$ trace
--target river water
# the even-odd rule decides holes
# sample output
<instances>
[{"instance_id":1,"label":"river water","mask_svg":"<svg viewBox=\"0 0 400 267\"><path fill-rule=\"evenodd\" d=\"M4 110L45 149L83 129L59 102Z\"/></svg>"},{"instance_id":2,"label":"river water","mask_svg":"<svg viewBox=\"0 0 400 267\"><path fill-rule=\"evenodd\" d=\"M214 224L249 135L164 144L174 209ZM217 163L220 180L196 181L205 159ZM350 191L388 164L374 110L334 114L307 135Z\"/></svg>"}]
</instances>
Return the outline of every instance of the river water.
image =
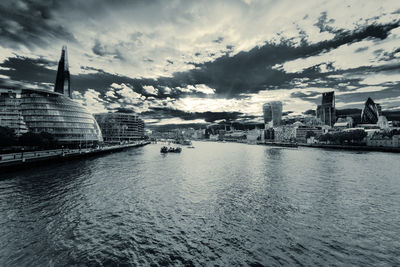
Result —
<instances>
[{"instance_id":1,"label":"river water","mask_svg":"<svg viewBox=\"0 0 400 267\"><path fill-rule=\"evenodd\" d=\"M229 143L195 142L195 149L184 148L181 154L159 154L161 144L154 144L117 153L81 160L48 164L30 169L0 174L0 266L131 265L143 266L152 265L220 265L224 266L241 265L334 265L338 266L349 265L371 266L382 265L400 265L400 155L387 153L339 151L305 148L281 148Z\"/></svg>"}]
</instances>

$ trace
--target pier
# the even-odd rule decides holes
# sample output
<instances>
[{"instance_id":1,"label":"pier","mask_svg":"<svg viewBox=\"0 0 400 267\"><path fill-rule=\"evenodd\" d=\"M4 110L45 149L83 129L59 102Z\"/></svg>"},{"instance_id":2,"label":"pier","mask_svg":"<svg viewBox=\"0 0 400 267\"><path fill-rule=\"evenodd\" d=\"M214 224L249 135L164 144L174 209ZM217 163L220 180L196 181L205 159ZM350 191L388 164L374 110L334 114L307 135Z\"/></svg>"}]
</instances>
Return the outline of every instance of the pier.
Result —
<instances>
[{"instance_id":1,"label":"pier","mask_svg":"<svg viewBox=\"0 0 400 267\"><path fill-rule=\"evenodd\" d=\"M39 163L47 161L62 160L85 157L120 151L130 148L143 146L151 143L147 141L143 141L141 142L132 143L128 144L107 146L95 148L67 149L69 148L48 150L32 151L26 152L22 151L17 153L0 154L0 170L7 169L12 169L17 168L21 166L33 165Z\"/></svg>"}]
</instances>

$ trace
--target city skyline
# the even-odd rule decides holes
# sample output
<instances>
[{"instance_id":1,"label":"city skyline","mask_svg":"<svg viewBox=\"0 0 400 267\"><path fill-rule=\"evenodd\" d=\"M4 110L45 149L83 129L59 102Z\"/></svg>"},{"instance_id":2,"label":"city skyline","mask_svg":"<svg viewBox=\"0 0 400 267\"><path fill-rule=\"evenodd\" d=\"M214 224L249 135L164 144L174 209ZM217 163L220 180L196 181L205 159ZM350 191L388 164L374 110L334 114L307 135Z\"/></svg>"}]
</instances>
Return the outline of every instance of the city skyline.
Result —
<instances>
[{"instance_id":1,"label":"city skyline","mask_svg":"<svg viewBox=\"0 0 400 267\"><path fill-rule=\"evenodd\" d=\"M123 108L134 109L149 125L214 122L226 119L250 121L262 121L262 103L281 100L285 113L299 114L309 109L315 109L323 92L335 91L337 108L362 108L368 96L381 105L383 110L394 110L400 107L399 84L400 52L398 46L400 38L400 5L394 1L374 2L356 1L349 3L310 1L297 5L289 1L255 1L203 2L181 1L166 2L152 1L119 2L115 5L107 2L90 2L49 3L45 1L4 1L0 5L0 88L16 88L25 87L53 90L61 45L68 44L72 96L87 106L91 112L96 113Z\"/></svg>"}]
</instances>

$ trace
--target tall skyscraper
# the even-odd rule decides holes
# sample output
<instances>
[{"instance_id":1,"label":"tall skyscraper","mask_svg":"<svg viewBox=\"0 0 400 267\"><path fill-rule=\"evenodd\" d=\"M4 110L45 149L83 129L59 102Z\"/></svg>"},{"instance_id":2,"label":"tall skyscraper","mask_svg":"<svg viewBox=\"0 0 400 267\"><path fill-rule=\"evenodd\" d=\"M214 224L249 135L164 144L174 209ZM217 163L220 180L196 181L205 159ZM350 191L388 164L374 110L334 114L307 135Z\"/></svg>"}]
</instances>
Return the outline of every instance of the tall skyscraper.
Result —
<instances>
[{"instance_id":1,"label":"tall skyscraper","mask_svg":"<svg viewBox=\"0 0 400 267\"><path fill-rule=\"evenodd\" d=\"M281 124L282 114L282 102L278 101L273 101L264 104L263 107L264 121L266 125L271 122L274 127L278 126Z\"/></svg>"},{"instance_id":2,"label":"tall skyscraper","mask_svg":"<svg viewBox=\"0 0 400 267\"><path fill-rule=\"evenodd\" d=\"M362 111L361 116L361 123L366 124L375 124L378 122L379 116L379 108L377 104L370 98L368 98Z\"/></svg>"},{"instance_id":3,"label":"tall skyscraper","mask_svg":"<svg viewBox=\"0 0 400 267\"><path fill-rule=\"evenodd\" d=\"M334 92L334 91L331 92L324 93L323 92L322 97L321 105L318 105L316 114L319 119L326 125L333 126L336 121L335 99Z\"/></svg>"},{"instance_id":4,"label":"tall skyscraper","mask_svg":"<svg viewBox=\"0 0 400 267\"><path fill-rule=\"evenodd\" d=\"M54 91L58 93L64 94L66 96L72 98L72 95L70 87L70 76L68 62L67 54L67 50L66 46L63 46L62 49L61 57L59 62L58 67L55 85Z\"/></svg>"}]
</instances>

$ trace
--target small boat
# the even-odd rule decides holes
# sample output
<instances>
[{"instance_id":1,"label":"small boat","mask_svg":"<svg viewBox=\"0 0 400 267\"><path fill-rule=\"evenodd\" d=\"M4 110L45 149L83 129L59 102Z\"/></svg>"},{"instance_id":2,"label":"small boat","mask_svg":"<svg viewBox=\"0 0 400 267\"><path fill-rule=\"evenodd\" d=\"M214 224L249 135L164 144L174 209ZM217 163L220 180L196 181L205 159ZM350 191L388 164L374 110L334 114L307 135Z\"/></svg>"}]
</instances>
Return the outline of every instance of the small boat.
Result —
<instances>
[{"instance_id":1,"label":"small boat","mask_svg":"<svg viewBox=\"0 0 400 267\"><path fill-rule=\"evenodd\" d=\"M183 150L179 147L176 147L176 148L163 146L160 151L160 153L179 153Z\"/></svg>"},{"instance_id":2,"label":"small boat","mask_svg":"<svg viewBox=\"0 0 400 267\"><path fill-rule=\"evenodd\" d=\"M183 145L191 146L192 144L193 143L189 140L184 140L180 143Z\"/></svg>"},{"instance_id":3,"label":"small boat","mask_svg":"<svg viewBox=\"0 0 400 267\"><path fill-rule=\"evenodd\" d=\"M192 146L188 146L187 148L194 149L195 147L191 145Z\"/></svg>"},{"instance_id":4,"label":"small boat","mask_svg":"<svg viewBox=\"0 0 400 267\"><path fill-rule=\"evenodd\" d=\"M168 149L168 152L175 153L179 153L183 150L179 147L175 148L171 147Z\"/></svg>"}]
</instances>

